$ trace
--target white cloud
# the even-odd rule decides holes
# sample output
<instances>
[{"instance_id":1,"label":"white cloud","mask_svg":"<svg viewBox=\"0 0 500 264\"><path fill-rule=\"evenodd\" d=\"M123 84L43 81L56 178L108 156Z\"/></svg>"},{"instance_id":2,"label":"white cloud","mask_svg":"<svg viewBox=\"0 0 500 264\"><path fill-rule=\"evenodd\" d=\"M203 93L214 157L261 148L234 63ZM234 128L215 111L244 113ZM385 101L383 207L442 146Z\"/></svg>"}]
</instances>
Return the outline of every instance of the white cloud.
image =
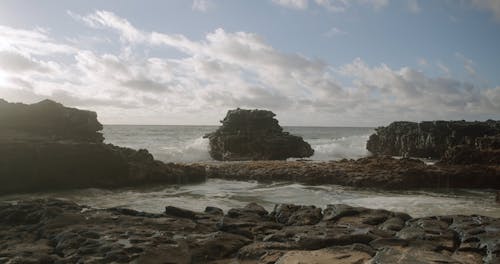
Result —
<instances>
[{"instance_id":1,"label":"white cloud","mask_svg":"<svg viewBox=\"0 0 500 264\"><path fill-rule=\"evenodd\" d=\"M359 58L345 65L329 65L323 61L277 50L257 34L245 32L228 32L221 28L208 33L202 40L192 40L185 36L139 30L125 19L105 11L98 11L89 15L76 17L96 30L114 29L119 35L108 37L123 40L110 42L116 45L117 52L102 53L65 45L51 39L48 32L9 29L12 36L27 35L38 41L18 51L11 48L18 46L15 39L9 40L12 45L0 50L0 65L11 65L9 69L2 67L0 71L0 96L10 100L29 101L49 97L70 105L91 108L98 111L101 120L106 123L162 123L179 124L194 123L215 124L227 109L236 107L261 108L271 109L279 114L283 123L327 125L379 125L393 120L454 119L489 117L498 112L500 105L500 88L480 89L471 84L452 79L448 69L444 78L432 78L410 68L393 69L383 64L372 68ZM71 60L59 60L46 51L41 53L30 48L40 44L48 44L60 47L70 56ZM174 57L152 57L141 53L143 46L176 50L182 55ZM350 85L342 85L337 79L352 80ZM135 44L141 44L141 51L136 50ZM57 55L61 51L55 50L52 55ZM20 44L24 43L22 38L18 38Z\"/></svg>"},{"instance_id":2,"label":"white cloud","mask_svg":"<svg viewBox=\"0 0 500 264\"><path fill-rule=\"evenodd\" d=\"M477 8L487 10L493 13L498 22L499 20L500 22L500 1L496 0L470 0L473 6L474 6Z\"/></svg>"},{"instance_id":3,"label":"white cloud","mask_svg":"<svg viewBox=\"0 0 500 264\"><path fill-rule=\"evenodd\" d=\"M428 65L428 61L424 58L418 58L417 61L418 65L421 66L426 66Z\"/></svg>"},{"instance_id":4,"label":"white cloud","mask_svg":"<svg viewBox=\"0 0 500 264\"><path fill-rule=\"evenodd\" d=\"M336 27L333 27L331 28L323 34L326 37L333 37L341 35L344 35L348 33Z\"/></svg>"},{"instance_id":5,"label":"white cloud","mask_svg":"<svg viewBox=\"0 0 500 264\"><path fill-rule=\"evenodd\" d=\"M462 54L458 52L456 52L455 55L459 60L463 62L463 66L466 71L472 76L476 76L476 70L474 65L475 65L474 61L466 57Z\"/></svg>"},{"instance_id":6,"label":"white cloud","mask_svg":"<svg viewBox=\"0 0 500 264\"><path fill-rule=\"evenodd\" d=\"M442 63L443 62L438 61L436 64L437 67L447 76L449 76L451 72L451 71L447 66Z\"/></svg>"},{"instance_id":7,"label":"white cloud","mask_svg":"<svg viewBox=\"0 0 500 264\"><path fill-rule=\"evenodd\" d=\"M192 7L192 9L198 11L202 12L206 12L213 8L215 6L213 2L210 0L193 0Z\"/></svg>"},{"instance_id":8,"label":"white cloud","mask_svg":"<svg viewBox=\"0 0 500 264\"><path fill-rule=\"evenodd\" d=\"M348 8L349 4L350 3L346 0L315 0L316 4L327 9L328 11L333 12L343 12Z\"/></svg>"},{"instance_id":9,"label":"white cloud","mask_svg":"<svg viewBox=\"0 0 500 264\"><path fill-rule=\"evenodd\" d=\"M308 5L308 0L272 0L274 3L288 8L301 10L306 9L307 9Z\"/></svg>"},{"instance_id":10,"label":"white cloud","mask_svg":"<svg viewBox=\"0 0 500 264\"><path fill-rule=\"evenodd\" d=\"M409 11L416 14L420 12L421 10L421 8L419 4L418 0L408 0L408 7Z\"/></svg>"},{"instance_id":11,"label":"white cloud","mask_svg":"<svg viewBox=\"0 0 500 264\"><path fill-rule=\"evenodd\" d=\"M337 13L346 11L352 4L355 4L372 7L373 9L378 10L383 8L389 4L389 0L314 0L313 2L318 6L323 8L330 12ZM298 10L304 10L308 8L309 4L309 0L272 0L272 2L285 7Z\"/></svg>"}]
</instances>

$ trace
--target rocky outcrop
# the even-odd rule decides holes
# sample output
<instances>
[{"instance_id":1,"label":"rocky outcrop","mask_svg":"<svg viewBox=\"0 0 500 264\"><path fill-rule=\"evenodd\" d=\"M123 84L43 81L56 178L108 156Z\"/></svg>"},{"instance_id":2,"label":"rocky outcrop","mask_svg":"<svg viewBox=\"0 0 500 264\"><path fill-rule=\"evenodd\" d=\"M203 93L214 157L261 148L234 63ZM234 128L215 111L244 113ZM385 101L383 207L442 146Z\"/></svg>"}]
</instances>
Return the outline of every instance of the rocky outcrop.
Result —
<instances>
[{"instance_id":1,"label":"rocky outcrop","mask_svg":"<svg viewBox=\"0 0 500 264\"><path fill-rule=\"evenodd\" d=\"M104 139L102 135L99 131L103 128L97 119L97 114L94 112L65 107L63 105L50 100L46 100L33 104L29 105L18 103L10 103L0 99L0 138L4 140L9 139L40 141L70 140L71 141L100 143Z\"/></svg>"},{"instance_id":2,"label":"rocky outcrop","mask_svg":"<svg viewBox=\"0 0 500 264\"><path fill-rule=\"evenodd\" d=\"M476 140L481 138L500 134L500 121L489 120L484 122L448 121L439 121L415 123L413 122L393 122L389 126L377 128L375 134L371 135L367 143L367 149L374 154L409 157L417 157L437 159L441 159L450 148L461 145L465 145L475 147Z\"/></svg>"},{"instance_id":3,"label":"rocky outcrop","mask_svg":"<svg viewBox=\"0 0 500 264\"><path fill-rule=\"evenodd\" d=\"M217 163L207 163L207 177L212 178L219 178L233 180L268 182L279 181L293 181L311 185L332 184L359 187L391 189L440 188L489 188L500 189L500 167L497 163L492 165L476 164L470 165L444 164L428 165L419 160L406 158L398 159L386 156L374 156L353 160L346 160L326 162L280 161L260 161Z\"/></svg>"},{"instance_id":4,"label":"rocky outcrop","mask_svg":"<svg viewBox=\"0 0 500 264\"><path fill-rule=\"evenodd\" d=\"M285 204L277 205L271 213L256 204L250 204L243 208L234 208L223 214L200 213L169 206L164 214L145 213L123 208L95 209L62 200L31 200L12 204L0 203L0 263L20 263L229 263L339 263L343 264L366 263L399 263L412 264L435 263L498 263L500 259L500 219L481 216L466 216L456 215L413 218L407 214L378 209L371 209L338 204L333 204L323 208Z\"/></svg>"},{"instance_id":5,"label":"rocky outcrop","mask_svg":"<svg viewBox=\"0 0 500 264\"><path fill-rule=\"evenodd\" d=\"M238 160L284 160L291 157L298 158L308 157L313 155L314 151L308 143L298 136L291 135L283 130L274 117L274 112L263 110L248 110L238 109L228 111L226 117L221 121L222 126L212 133L204 136L210 140L210 153L211 157L217 160L233 161Z\"/></svg>"},{"instance_id":6,"label":"rocky outcrop","mask_svg":"<svg viewBox=\"0 0 500 264\"><path fill-rule=\"evenodd\" d=\"M172 164L167 164L154 160L153 156L146 150L134 150L102 143L103 138L100 132L102 125L97 121L96 113L65 107L60 104L47 100L33 105L11 104L0 100L0 193L36 191L51 189L82 188L91 187L114 187L156 183L178 183L199 182L205 180L205 171L203 167Z\"/></svg>"}]
</instances>

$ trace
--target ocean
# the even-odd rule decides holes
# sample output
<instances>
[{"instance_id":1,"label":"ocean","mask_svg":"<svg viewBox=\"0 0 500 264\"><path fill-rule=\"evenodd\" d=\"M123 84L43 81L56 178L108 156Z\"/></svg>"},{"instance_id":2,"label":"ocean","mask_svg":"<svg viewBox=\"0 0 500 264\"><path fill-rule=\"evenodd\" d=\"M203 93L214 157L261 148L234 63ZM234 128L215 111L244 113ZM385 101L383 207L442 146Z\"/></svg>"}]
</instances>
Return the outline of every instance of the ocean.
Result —
<instances>
[{"instance_id":1,"label":"ocean","mask_svg":"<svg viewBox=\"0 0 500 264\"><path fill-rule=\"evenodd\" d=\"M204 162L212 160L208 153L208 139L204 139L203 135L215 131L218 126L146 126L124 125L105 125L103 132L106 139L104 142L136 149L144 148L150 151L156 159L167 162ZM374 128L352 127L284 127L284 130L294 135L302 136L312 147L316 153L309 159L316 160L337 160L345 158L350 159L354 159L370 155L366 148L366 142L370 134L374 132Z\"/></svg>"},{"instance_id":2,"label":"ocean","mask_svg":"<svg viewBox=\"0 0 500 264\"><path fill-rule=\"evenodd\" d=\"M350 205L384 209L405 212L415 217L456 214L473 214L500 217L500 207L495 202L495 192L491 190L470 190L466 189L393 191L365 188L356 188L327 184L319 186L311 186L290 182L261 183L250 181L232 181L217 179L210 179L203 183L184 185L163 185L122 188L112 190L91 188L87 189L58 191L0 196L0 201L13 201L31 198L58 198L71 200L78 203L98 208L121 207L155 213L162 212L167 204L201 212L207 206L215 206L226 210L237 207L242 207L251 202L257 202L270 211L276 203L290 203L325 207L329 204L341 203ZM140 126L106 125L103 130L106 142L137 149L142 148L148 149L157 159L167 162L213 162L208 154L208 141L202 138L204 134L214 131L218 127L212 126ZM346 158L359 158L370 154L365 149L366 142L374 128L320 127L285 127L285 130L293 134L302 136L316 150L312 160L336 160Z\"/></svg>"}]
</instances>

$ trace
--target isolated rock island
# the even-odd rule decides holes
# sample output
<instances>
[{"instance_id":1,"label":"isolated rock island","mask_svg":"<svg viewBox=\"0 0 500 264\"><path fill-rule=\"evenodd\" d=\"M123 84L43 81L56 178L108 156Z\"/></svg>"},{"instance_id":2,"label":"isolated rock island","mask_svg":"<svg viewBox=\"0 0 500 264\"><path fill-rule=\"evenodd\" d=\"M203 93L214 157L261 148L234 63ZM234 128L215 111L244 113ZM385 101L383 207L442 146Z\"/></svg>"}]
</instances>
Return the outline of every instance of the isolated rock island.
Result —
<instances>
[{"instance_id":1,"label":"isolated rock island","mask_svg":"<svg viewBox=\"0 0 500 264\"><path fill-rule=\"evenodd\" d=\"M205 180L205 171L203 167L168 164L155 160L147 150L135 150L103 143L104 138L100 130L104 127L98 122L96 113L67 107L55 102L48 100L29 105L17 103L9 103L0 99L0 193L37 191L51 189L61 189L95 187L102 187L106 188L151 183L178 183L197 182Z\"/></svg>"},{"instance_id":2,"label":"isolated rock island","mask_svg":"<svg viewBox=\"0 0 500 264\"><path fill-rule=\"evenodd\" d=\"M237 109L228 111L226 117L221 121L222 125L214 132L204 136L210 140L210 154L213 159L223 161L260 160L284 160L288 158L303 158L312 156L315 152L308 143L304 141L302 137L297 136L284 132L273 112L265 110L249 110L237 108Z\"/></svg>"}]
</instances>

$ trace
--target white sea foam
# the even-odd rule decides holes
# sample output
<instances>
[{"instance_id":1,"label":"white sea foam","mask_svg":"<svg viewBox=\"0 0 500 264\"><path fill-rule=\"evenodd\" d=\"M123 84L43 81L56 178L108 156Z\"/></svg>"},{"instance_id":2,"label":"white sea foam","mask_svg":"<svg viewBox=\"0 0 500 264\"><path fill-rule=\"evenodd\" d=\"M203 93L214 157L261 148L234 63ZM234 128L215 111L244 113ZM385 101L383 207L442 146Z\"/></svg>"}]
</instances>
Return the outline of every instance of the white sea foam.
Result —
<instances>
[{"instance_id":1,"label":"white sea foam","mask_svg":"<svg viewBox=\"0 0 500 264\"><path fill-rule=\"evenodd\" d=\"M154 153L156 158L162 160L166 161L183 162L189 162L206 161L211 160L208 152L209 146L208 139L200 137L193 140L189 141L184 145L178 146L168 146L160 147L161 151L157 153Z\"/></svg>"},{"instance_id":2,"label":"white sea foam","mask_svg":"<svg viewBox=\"0 0 500 264\"><path fill-rule=\"evenodd\" d=\"M310 158L313 160L338 160L346 158L347 159L354 159L364 157L370 154L366 149L366 143L368 139L369 135L356 135L330 139L325 139L313 140L309 141L311 145L315 151L315 154Z\"/></svg>"},{"instance_id":3,"label":"white sea foam","mask_svg":"<svg viewBox=\"0 0 500 264\"><path fill-rule=\"evenodd\" d=\"M106 142L137 149L143 148L149 150L156 159L167 162L190 162L211 161L208 151L209 149L208 139L204 139L202 136L217 129L217 127L197 126L105 126L104 135L106 138ZM292 134L302 136L304 140L310 143L315 152L311 159L314 160L337 160L345 158L352 159L363 157L369 154L366 148L366 141L373 130L369 128L315 127L287 127L284 129Z\"/></svg>"}]
</instances>

